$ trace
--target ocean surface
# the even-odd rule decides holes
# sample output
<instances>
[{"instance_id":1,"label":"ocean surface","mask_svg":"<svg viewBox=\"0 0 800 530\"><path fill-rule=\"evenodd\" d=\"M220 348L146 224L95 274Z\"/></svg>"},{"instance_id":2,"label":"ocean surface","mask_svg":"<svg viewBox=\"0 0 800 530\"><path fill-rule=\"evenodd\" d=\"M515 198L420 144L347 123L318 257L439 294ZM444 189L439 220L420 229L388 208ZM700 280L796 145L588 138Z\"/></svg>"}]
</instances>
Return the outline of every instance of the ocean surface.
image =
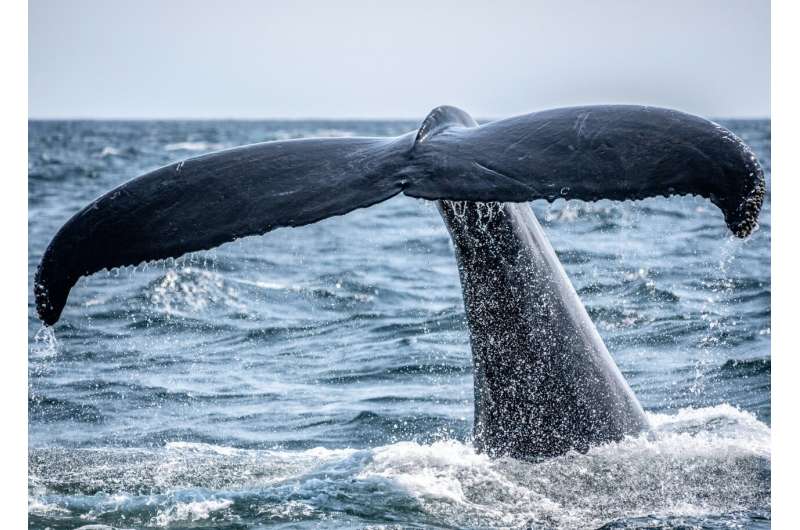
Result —
<instances>
[{"instance_id":1,"label":"ocean surface","mask_svg":"<svg viewBox=\"0 0 800 530\"><path fill-rule=\"evenodd\" d=\"M537 463L488 458L475 452L470 441L473 399L471 357L458 275L448 234L432 203L403 197L303 228L287 228L167 262L100 273L79 281L59 322L52 330L41 327L29 296L29 527L42 529L175 528L768 528L770 524L770 200L767 196L757 232L745 242L729 236L720 213L709 201L690 197L624 202L536 202L532 205L605 342L655 425L651 433ZM71 215L109 188L168 162L235 145L294 137L395 135L417 128L414 122L36 121L29 123L29 294L37 264L50 238ZM752 146L770 178L770 121L721 121Z\"/></svg>"}]
</instances>

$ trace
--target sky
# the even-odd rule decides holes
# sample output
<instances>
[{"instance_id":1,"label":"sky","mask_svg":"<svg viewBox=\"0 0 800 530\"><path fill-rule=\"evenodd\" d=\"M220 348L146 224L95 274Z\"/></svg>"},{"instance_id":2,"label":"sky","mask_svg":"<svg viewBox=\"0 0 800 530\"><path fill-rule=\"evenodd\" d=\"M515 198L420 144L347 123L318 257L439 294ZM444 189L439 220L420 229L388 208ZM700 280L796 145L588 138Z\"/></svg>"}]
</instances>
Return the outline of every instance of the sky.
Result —
<instances>
[{"instance_id":1,"label":"sky","mask_svg":"<svg viewBox=\"0 0 800 530\"><path fill-rule=\"evenodd\" d=\"M770 5L768 0L462 1L379 1L159 0L29 0L29 118L385 118L422 119L435 105L458 105L477 118L499 118L553 107L605 103L633 103L669 107L709 117L768 117L770 113Z\"/></svg>"}]
</instances>

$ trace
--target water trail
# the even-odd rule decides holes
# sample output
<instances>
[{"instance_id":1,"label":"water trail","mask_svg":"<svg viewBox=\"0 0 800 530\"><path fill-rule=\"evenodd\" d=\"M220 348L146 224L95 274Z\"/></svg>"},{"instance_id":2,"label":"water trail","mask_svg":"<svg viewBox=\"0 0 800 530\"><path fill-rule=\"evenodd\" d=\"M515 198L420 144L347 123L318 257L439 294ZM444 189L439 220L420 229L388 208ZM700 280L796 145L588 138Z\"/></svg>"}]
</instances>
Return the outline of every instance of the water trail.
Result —
<instances>
[{"instance_id":1,"label":"water trail","mask_svg":"<svg viewBox=\"0 0 800 530\"><path fill-rule=\"evenodd\" d=\"M53 327L42 324L40 328L34 336L32 341L29 346L30 352L30 356L34 358L53 358L59 353L59 345L54 332Z\"/></svg>"},{"instance_id":2,"label":"water trail","mask_svg":"<svg viewBox=\"0 0 800 530\"><path fill-rule=\"evenodd\" d=\"M690 392L695 395L701 396L706 392L705 377L709 367L714 363L714 355L720 346L725 346L727 334L737 325L738 320L732 320L732 312L729 306L728 302L735 291L735 284L729 270L743 244L742 240L732 235L727 238L719 250L718 265L718 278L711 279L715 285L701 308L702 320L707 323L708 329L699 341L699 355L694 364L694 379L690 387Z\"/></svg>"}]
</instances>

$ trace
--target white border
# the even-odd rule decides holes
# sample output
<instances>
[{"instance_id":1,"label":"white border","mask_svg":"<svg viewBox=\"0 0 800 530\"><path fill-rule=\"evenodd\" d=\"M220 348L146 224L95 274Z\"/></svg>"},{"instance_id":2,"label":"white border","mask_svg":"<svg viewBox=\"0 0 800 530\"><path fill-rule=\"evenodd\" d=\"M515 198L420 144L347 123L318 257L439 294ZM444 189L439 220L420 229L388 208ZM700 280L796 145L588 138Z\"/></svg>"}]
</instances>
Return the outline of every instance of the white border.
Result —
<instances>
[{"instance_id":1,"label":"white border","mask_svg":"<svg viewBox=\"0 0 800 530\"><path fill-rule=\"evenodd\" d=\"M0 258L0 276L3 280L2 295L2 309L0 313L2 366L0 373L1 408L0 463L0 497L3 507L2 526L6 528L27 528L27 311L22 311L27 305L27 76L27 7L26 2L4 2L0 8L0 63L3 67L0 89L0 155L2 162L2 192L0 196L0 209L2 233L2 254Z\"/></svg>"},{"instance_id":2,"label":"white border","mask_svg":"<svg viewBox=\"0 0 800 530\"><path fill-rule=\"evenodd\" d=\"M797 145L800 116L797 103L798 93L796 51L800 46L797 38L800 9L790 0L775 0L772 4L772 226L773 251L772 258L773 312L772 332L773 372L772 390L773 482L773 527L791 528L796 517L795 483L798 476L798 393L800 372L795 331L800 331L797 280L799 274L796 214L799 207L800 149ZM3 255L0 261L0 278L4 278L0 319L2 323L3 367L1 373L3 435L0 439L1 469L3 473L0 496L3 501L3 527L22 529L27 517L27 314L21 310L27 306L27 45L27 4L13 1L4 3L0 9L0 46L3 68L3 80L0 96L0 143L2 147L3 179L2 207ZM747 65L742 65L742 75L747 76Z\"/></svg>"},{"instance_id":3,"label":"white border","mask_svg":"<svg viewBox=\"0 0 800 530\"><path fill-rule=\"evenodd\" d=\"M796 3L789 0L775 0L772 4L772 65L771 70L772 118L772 228L772 356L772 515L774 528L791 528L796 526L797 513L796 485L798 470L798 422L800 415L797 409L800 368L797 353L798 312L797 305L800 298L797 287L800 270L797 265L799 259L797 221L800 167L797 130L800 117L798 106L796 51L799 45L797 24L800 11Z\"/></svg>"}]
</instances>

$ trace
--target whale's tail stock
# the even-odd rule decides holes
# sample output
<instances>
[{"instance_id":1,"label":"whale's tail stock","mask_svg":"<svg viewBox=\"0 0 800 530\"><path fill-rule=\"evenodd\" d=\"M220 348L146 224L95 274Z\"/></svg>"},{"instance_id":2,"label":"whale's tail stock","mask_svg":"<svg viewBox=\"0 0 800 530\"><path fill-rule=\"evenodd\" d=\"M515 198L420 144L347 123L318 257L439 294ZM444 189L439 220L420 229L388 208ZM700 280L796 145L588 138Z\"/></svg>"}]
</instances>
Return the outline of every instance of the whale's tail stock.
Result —
<instances>
[{"instance_id":1,"label":"whale's tail stock","mask_svg":"<svg viewBox=\"0 0 800 530\"><path fill-rule=\"evenodd\" d=\"M449 106L434 109L418 130L395 138L329 138L265 142L212 153L165 166L116 187L79 211L59 230L44 253L35 278L36 305L40 318L49 326L58 321L72 287L79 278L106 269L174 257L280 227L301 226L381 202L400 193L430 200L524 202L537 199L628 200L648 197L691 194L706 197L720 208L730 230L741 238L753 231L765 190L763 172L751 150L729 130L707 120L672 110L638 106L586 106L543 111L477 126L467 113Z\"/></svg>"}]
</instances>

